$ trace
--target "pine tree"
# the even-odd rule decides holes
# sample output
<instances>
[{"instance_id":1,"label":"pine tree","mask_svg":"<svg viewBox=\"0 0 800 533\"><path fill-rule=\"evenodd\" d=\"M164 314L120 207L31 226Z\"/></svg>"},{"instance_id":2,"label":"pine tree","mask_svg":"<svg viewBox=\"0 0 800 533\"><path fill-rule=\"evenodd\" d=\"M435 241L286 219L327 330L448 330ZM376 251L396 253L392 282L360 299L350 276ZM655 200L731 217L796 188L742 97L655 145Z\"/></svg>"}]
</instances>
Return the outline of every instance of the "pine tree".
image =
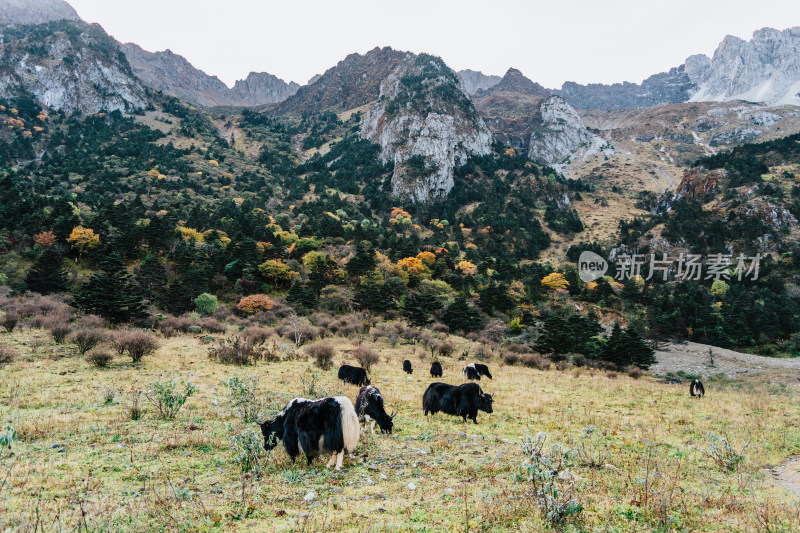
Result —
<instances>
[{"instance_id":1,"label":"pine tree","mask_svg":"<svg viewBox=\"0 0 800 533\"><path fill-rule=\"evenodd\" d=\"M67 287L67 277L66 273L62 267L62 257L60 253L52 247L48 247L37 260L26 276L25 281L29 290L45 295L65 291Z\"/></svg>"},{"instance_id":2,"label":"pine tree","mask_svg":"<svg viewBox=\"0 0 800 533\"><path fill-rule=\"evenodd\" d=\"M356 249L354 257L350 259L346 266L346 269L348 273L354 276L361 276L374 269L376 264L376 254L370 243L366 241L359 241L356 245Z\"/></svg>"},{"instance_id":3,"label":"pine tree","mask_svg":"<svg viewBox=\"0 0 800 533\"><path fill-rule=\"evenodd\" d=\"M141 295L152 303L160 307L164 304L167 287L168 275L166 269L159 259L149 253L142 261L140 266L135 271L135 281Z\"/></svg>"},{"instance_id":4,"label":"pine tree","mask_svg":"<svg viewBox=\"0 0 800 533\"><path fill-rule=\"evenodd\" d=\"M403 313L411 325L419 327L425 326L433 321L432 314L441 308L442 304L435 295L428 291L411 291L406 296L403 308Z\"/></svg>"},{"instance_id":5,"label":"pine tree","mask_svg":"<svg viewBox=\"0 0 800 533\"><path fill-rule=\"evenodd\" d=\"M121 259L117 254L112 253L101 262L99 268L85 285L81 287L75 297L75 302L84 313L102 316L110 322L115 324L129 321L146 316L141 297L133 285Z\"/></svg>"},{"instance_id":6,"label":"pine tree","mask_svg":"<svg viewBox=\"0 0 800 533\"><path fill-rule=\"evenodd\" d=\"M449 327L451 331L461 331L468 332L477 331L481 326L481 319L480 312L468 303L464 295L460 294L455 299L445 310L441 317L443 322Z\"/></svg>"}]
</instances>

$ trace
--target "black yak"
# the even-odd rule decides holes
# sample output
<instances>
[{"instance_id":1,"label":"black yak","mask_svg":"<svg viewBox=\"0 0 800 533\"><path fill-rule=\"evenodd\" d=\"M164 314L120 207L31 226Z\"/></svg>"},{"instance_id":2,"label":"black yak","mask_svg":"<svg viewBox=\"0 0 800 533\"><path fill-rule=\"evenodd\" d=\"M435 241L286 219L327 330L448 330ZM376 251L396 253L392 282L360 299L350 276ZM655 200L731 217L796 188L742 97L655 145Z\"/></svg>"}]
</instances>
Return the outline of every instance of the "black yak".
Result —
<instances>
[{"instance_id":1,"label":"black yak","mask_svg":"<svg viewBox=\"0 0 800 533\"><path fill-rule=\"evenodd\" d=\"M264 448L269 451L277 445L277 440L281 440L287 453L293 462L298 455L305 453L309 466L315 457L323 453L332 453L326 468L330 468L335 462L337 471L341 469L345 452L353 452L358 442L360 434L357 415L351 402L347 397L339 396L314 401L301 398L292 399L275 418L259 424L264 438Z\"/></svg>"},{"instance_id":2,"label":"black yak","mask_svg":"<svg viewBox=\"0 0 800 533\"><path fill-rule=\"evenodd\" d=\"M431 366L430 373L432 377L442 377L443 373L442 364L438 361L434 361Z\"/></svg>"},{"instance_id":3,"label":"black yak","mask_svg":"<svg viewBox=\"0 0 800 533\"><path fill-rule=\"evenodd\" d=\"M481 376L485 376L489 378L489 379L493 379L491 374L487 366L483 364L477 363L472 363L467 365L462 372L463 379L472 380L480 380Z\"/></svg>"},{"instance_id":4,"label":"black yak","mask_svg":"<svg viewBox=\"0 0 800 533\"><path fill-rule=\"evenodd\" d=\"M407 373L408 374L412 374L413 370L411 362L408 360L404 360L403 365L403 371Z\"/></svg>"},{"instance_id":5,"label":"black yak","mask_svg":"<svg viewBox=\"0 0 800 533\"><path fill-rule=\"evenodd\" d=\"M338 378L344 382L359 386L365 386L371 383L367 376L366 370L362 368L348 365L342 365L338 371Z\"/></svg>"},{"instance_id":6,"label":"black yak","mask_svg":"<svg viewBox=\"0 0 800 533\"><path fill-rule=\"evenodd\" d=\"M468 417L477 425L476 417L479 410L492 413L493 395L483 392L477 383L468 383L456 386L438 382L430 384L423 396L423 409L426 416L430 413L435 414L439 412L462 417L465 423Z\"/></svg>"},{"instance_id":7,"label":"black yak","mask_svg":"<svg viewBox=\"0 0 800 533\"><path fill-rule=\"evenodd\" d=\"M695 379L691 382L690 387L690 395L693 397L703 397L705 392L703 384L700 380Z\"/></svg>"},{"instance_id":8,"label":"black yak","mask_svg":"<svg viewBox=\"0 0 800 533\"><path fill-rule=\"evenodd\" d=\"M371 434L374 434L374 427L376 422L382 432L391 434L393 430L393 419L395 415L388 415L385 410L384 405L384 400L379 390L373 386L367 386L361 388L355 403L355 407L356 413L362 426L362 430L366 432L367 426L369 423Z\"/></svg>"}]
</instances>

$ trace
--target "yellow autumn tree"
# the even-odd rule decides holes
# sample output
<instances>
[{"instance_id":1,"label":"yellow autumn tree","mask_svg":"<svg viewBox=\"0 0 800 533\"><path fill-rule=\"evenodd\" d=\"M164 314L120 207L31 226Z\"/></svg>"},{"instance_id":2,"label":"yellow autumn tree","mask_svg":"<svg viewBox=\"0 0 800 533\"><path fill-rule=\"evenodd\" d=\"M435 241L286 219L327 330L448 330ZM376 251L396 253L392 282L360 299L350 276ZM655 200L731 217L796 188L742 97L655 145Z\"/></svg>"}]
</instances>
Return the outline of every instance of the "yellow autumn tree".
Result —
<instances>
[{"instance_id":1,"label":"yellow autumn tree","mask_svg":"<svg viewBox=\"0 0 800 533\"><path fill-rule=\"evenodd\" d=\"M410 275L418 276L422 274L425 270L425 266L419 258L415 257L408 257L399 261L398 265Z\"/></svg>"},{"instance_id":2,"label":"yellow autumn tree","mask_svg":"<svg viewBox=\"0 0 800 533\"><path fill-rule=\"evenodd\" d=\"M569 282L566 279L562 273L555 272L546 276L541 280L541 284L553 290L561 290L565 289L569 286Z\"/></svg>"},{"instance_id":3,"label":"yellow autumn tree","mask_svg":"<svg viewBox=\"0 0 800 533\"><path fill-rule=\"evenodd\" d=\"M425 264L430 267L434 264L436 260L436 255L428 251L424 251L419 253L416 257L422 261Z\"/></svg>"},{"instance_id":4,"label":"yellow autumn tree","mask_svg":"<svg viewBox=\"0 0 800 533\"><path fill-rule=\"evenodd\" d=\"M74 248L78 250L79 254L85 253L100 244L99 236L90 228L85 228L79 225L74 228L67 240L71 245Z\"/></svg>"},{"instance_id":5,"label":"yellow autumn tree","mask_svg":"<svg viewBox=\"0 0 800 533\"><path fill-rule=\"evenodd\" d=\"M468 276L474 276L477 272L477 267L472 263L468 261L464 260L456 264L456 269L460 271L463 275Z\"/></svg>"}]
</instances>

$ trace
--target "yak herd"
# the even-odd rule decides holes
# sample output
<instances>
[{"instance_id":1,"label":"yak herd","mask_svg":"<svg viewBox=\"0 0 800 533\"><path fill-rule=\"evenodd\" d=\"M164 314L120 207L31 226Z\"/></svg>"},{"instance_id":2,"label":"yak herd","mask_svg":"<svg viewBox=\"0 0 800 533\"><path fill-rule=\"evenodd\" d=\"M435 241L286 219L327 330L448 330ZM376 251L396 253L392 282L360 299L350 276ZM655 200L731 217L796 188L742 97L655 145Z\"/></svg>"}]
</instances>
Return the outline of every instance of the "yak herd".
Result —
<instances>
[{"instance_id":1,"label":"yak herd","mask_svg":"<svg viewBox=\"0 0 800 533\"><path fill-rule=\"evenodd\" d=\"M314 401L302 398L291 399L275 418L259 424L264 438L264 448L269 451L274 448L280 440L292 461L303 453L310 465L315 457L324 454L332 454L326 468L335 465L336 470L341 470L344 454L352 452L357 444L361 431L374 433L376 423L381 432L392 434L395 414L388 415L385 409L384 399L377 387L372 386L365 369L343 364L338 370L338 377L341 381L361 387L354 406L346 396L330 397ZM479 385L471 380L479 381L483 377L493 379L488 367L479 363L470 363L462 371L463 378L470 381L459 386L438 382L431 383L423 394L422 405L425 416L440 412L462 418L465 424L468 418L476 425L478 411L493 413L493 394L484 393ZM706 393L700 380L693 380L690 386L690 396L701 397ZM436 361L431 364L430 373L432 377L443 377L442 363ZM409 374L413 373L411 362L406 359L403 363L403 371Z\"/></svg>"}]
</instances>

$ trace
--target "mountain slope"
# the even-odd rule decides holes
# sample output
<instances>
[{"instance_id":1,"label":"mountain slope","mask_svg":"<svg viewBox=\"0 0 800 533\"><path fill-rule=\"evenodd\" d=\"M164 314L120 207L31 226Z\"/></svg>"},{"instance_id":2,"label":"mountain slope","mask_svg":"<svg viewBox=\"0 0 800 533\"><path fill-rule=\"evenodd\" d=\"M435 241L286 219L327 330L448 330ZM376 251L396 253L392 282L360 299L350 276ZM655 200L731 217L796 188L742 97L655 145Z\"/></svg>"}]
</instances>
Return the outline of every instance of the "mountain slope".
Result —
<instances>
[{"instance_id":1,"label":"mountain slope","mask_svg":"<svg viewBox=\"0 0 800 533\"><path fill-rule=\"evenodd\" d=\"M469 69L457 71L457 75L461 81L464 89L467 94L471 96L480 90L486 90L492 87L501 81L502 77L494 75L486 75L479 71L474 71Z\"/></svg>"},{"instance_id":2,"label":"mountain slope","mask_svg":"<svg viewBox=\"0 0 800 533\"><path fill-rule=\"evenodd\" d=\"M780 31L770 28L763 28L754 32L752 40L748 41L732 36L726 36L710 60L704 56L694 56L690 58L695 70L692 81L699 87L690 101L718 101L738 99L776 104L789 104L800 105L800 26Z\"/></svg>"},{"instance_id":3,"label":"mountain slope","mask_svg":"<svg viewBox=\"0 0 800 533\"><path fill-rule=\"evenodd\" d=\"M77 21L81 20L76 11L66 2L62 0L0 0L0 25L11 24L22 24L27 25L44 23L59 20L68 20Z\"/></svg>"},{"instance_id":4,"label":"mountain slope","mask_svg":"<svg viewBox=\"0 0 800 533\"><path fill-rule=\"evenodd\" d=\"M305 113L316 113L329 109L344 111L364 105L378 99L382 81L399 66L402 61L407 58L409 54L386 47L376 48L363 55L355 53L349 55L335 66L329 69L314 82L301 88L292 96L270 111L271 115L288 115L299 116Z\"/></svg>"},{"instance_id":5,"label":"mountain slope","mask_svg":"<svg viewBox=\"0 0 800 533\"><path fill-rule=\"evenodd\" d=\"M34 26L8 26L0 28L3 45L0 60L0 97L7 98L29 93L50 108L67 112L96 113L100 111L131 111L147 107L146 89L134 74L114 39L108 36L99 25L91 25L78 21L62 20Z\"/></svg>"},{"instance_id":6,"label":"mountain slope","mask_svg":"<svg viewBox=\"0 0 800 533\"><path fill-rule=\"evenodd\" d=\"M361 127L361 137L381 145L381 161L394 163L392 186L394 194L407 197L414 201L424 202L446 196L454 186L453 175L456 166L464 164L469 155L488 155L491 151L492 135L466 94L462 92L458 77L440 59L426 54L409 57L381 83L379 99L368 111Z\"/></svg>"},{"instance_id":7,"label":"mountain slope","mask_svg":"<svg viewBox=\"0 0 800 533\"><path fill-rule=\"evenodd\" d=\"M244 80L238 80L232 90L215 76L211 76L196 68L182 56L174 53L170 50L152 53L144 50L136 44L128 43L120 45L136 75L150 87L154 89L204 107L221 106L253 106L280 102L295 93L299 86L293 82L289 84L269 73L252 73Z\"/></svg>"}]
</instances>

